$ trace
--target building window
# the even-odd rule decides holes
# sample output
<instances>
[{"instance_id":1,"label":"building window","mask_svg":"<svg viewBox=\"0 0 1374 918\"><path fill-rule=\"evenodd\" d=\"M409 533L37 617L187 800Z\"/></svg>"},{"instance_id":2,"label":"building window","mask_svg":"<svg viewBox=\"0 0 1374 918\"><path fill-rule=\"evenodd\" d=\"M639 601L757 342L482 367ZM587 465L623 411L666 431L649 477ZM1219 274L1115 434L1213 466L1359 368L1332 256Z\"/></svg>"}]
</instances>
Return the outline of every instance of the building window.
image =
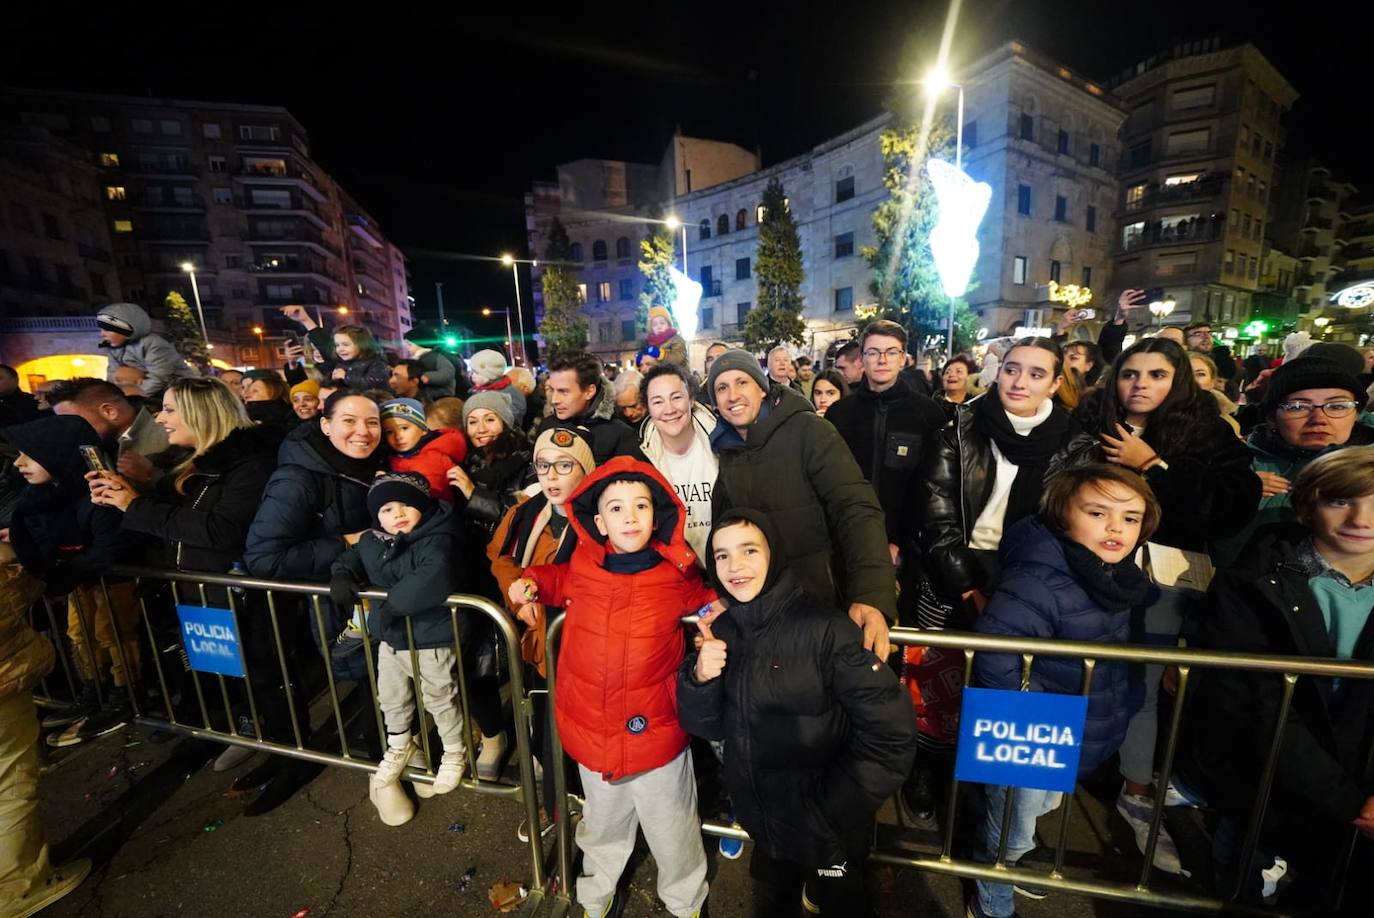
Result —
<instances>
[{"instance_id":1,"label":"building window","mask_svg":"<svg viewBox=\"0 0 1374 918\"><path fill-rule=\"evenodd\" d=\"M1263 159L1266 161L1272 161L1274 153L1274 145L1272 141L1266 141L1263 150Z\"/></svg>"},{"instance_id":2,"label":"building window","mask_svg":"<svg viewBox=\"0 0 1374 918\"><path fill-rule=\"evenodd\" d=\"M611 298L611 285L609 281L604 281L597 284L597 303L604 303L609 302Z\"/></svg>"},{"instance_id":3,"label":"building window","mask_svg":"<svg viewBox=\"0 0 1374 918\"><path fill-rule=\"evenodd\" d=\"M205 139L218 140L222 138L222 132L220 123L207 122L202 124L202 134Z\"/></svg>"},{"instance_id":4,"label":"building window","mask_svg":"<svg viewBox=\"0 0 1374 918\"><path fill-rule=\"evenodd\" d=\"M572 242L570 248L570 254L573 262L581 263L583 260L583 250L581 242Z\"/></svg>"},{"instance_id":5,"label":"building window","mask_svg":"<svg viewBox=\"0 0 1374 918\"><path fill-rule=\"evenodd\" d=\"M160 122L160 130L163 135L172 136L181 136L181 123L178 121L171 121L165 120Z\"/></svg>"},{"instance_id":6,"label":"building window","mask_svg":"<svg viewBox=\"0 0 1374 918\"><path fill-rule=\"evenodd\" d=\"M1248 278L1252 280L1257 280L1258 260L1252 257L1249 262L1248 271Z\"/></svg>"},{"instance_id":7,"label":"building window","mask_svg":"<svg viewBox=\"0 0 1374 918\"><path fill-rule=\"evenodd\" d=\"M116 153L108 152L102 152L100 155L100 165L104 167L119 167L120 163L119 157Z\"/></svg>"},{"instance_id":8,"label":"building window","mask_svg":"<svg viewBox=\"0 0 1374 918\"><path fill-rule=\"evenodd\" d=\"M1061 263L1056 260L1051 260L1049 273L1050 275L1050 279L1056 283L1059 283L1061 279Z\"/></svg>"},{"instance_id":9,"label":"building window","mask_svg":"<svg viewBox=\"0 0 1374 918\"><path fill-rule=\"evenodd\" d=\"M1161 254L1157 260L1157 273L1161 275L1184 274L1194 273L1197 268L1197 252L1189 252Z\"/></svg>"},{"instance_id":10,"label":"building window","mask_svg":"<svg viewBox=\"0 0 1374 918\"><path fill-rule=\"evenodd\" d=\"M279 128L275 126L255 125L239 125L239 136L241 140L250 141L277 141L280 135Z\"/></svg>"},{"instance_id":11,"label":"building window","mask_svg":"<svg viewBox=\"0 0 1374 918\"><path fill-rule=\"evenodd\" d=\"M1247 178L1246 191L1247 196L1253 199L1256 197L1257 187L1257 180L1255 174L1251 173Z\"/></svg>"},{"instance_id":12,"label":"building window","mask_svg":"<svg viewBox=\"0 0 1374 918\"><path fill-rule=\"evenodd\" d=\"M1223 272L1227 274L1234 273L1235 254L1235 250L1226 250L1223 262Z\"/></svg>"},{"instance_id":13,"label":"building window","mask_svg":"<svg viewBox=\"0 0 1374 918\"><path fill-rule=\"evenodd\" d=\"M837 259L853 256L854 252L854 236L853 231L839 234L834 237L834 257Z\"/></svg>"},{"instance_id":14,"label":"building window","mask_svg":"<svg viewBox=\"0 0 1374 918\"><path fill-rule=\"evenodd\" d=\"M1032 115L1025 113L1021 113L1019 121L1019 135L1020 139L1030 141L1034 139L1034 121Z\"/></svg>"},{"instance_id":15,"label":"building window","mask_svg":"<svg viewBox=\"0 0 1374 918\"><path fill-rule=\"evenodd\" d=\"M978 124L976 120L972 120L964 123L963 128L963 144L966 149L971 149L977 145L978 141Z\"/></svg>"},{"instance_id":16,"label":"building window","mask_svg":"<svg viewBox=\"0 0 1374 918\"><path fill-rule=\"evenodd\" d=\"M1097 214L1096 207L1091 205L1086 207L1085 218L1085 227L1088 232L1095 232L1096 228L1096 218Z\"/></svg>"},{"instance_id":17,"label":"building window","mask_svg":"<svg viewBox=\"0 0 1374 918\"><path fill-rule=\"evenodd\" d=\"M1230 212L1230 217L1229 228L1232 230L1238 230L1240 226L1240 211L1233 208Z\"/></svg>"},{"instance_id":18,"label":"building window","mask_svg":"<svg viewBox=\"0 0 1374 918\"><path fill-rule=\"evenodd\" d=\"M1242 235L1248 238L1251 234L1252 220L1252 215L1248 212L1243 214L1242 219Z\"/></svg>"},{"instance_id":19,"label":"building window","mask_svg":"<svg viewBox=\"0 0 1374 918\"><path fill-rule=\"evenodd\" d=\"M1146 183L1140 183L1127 188L1125 196L1125 209L1128 211L1141 209L1146 190Z\"/></svg>"},{"instance_id":20,"label":"building window","mask_svg":"<svg viewBox=\"0 0 1374 918\"><path fill-rule=\"evenodd\" d=\"M107 200L114 201L121 201L126 200L127 195L125 186L106 186Z\"/></svg>"},{"instance_id":21,"label":"building window","mask_svg":"<svg viewBox=\"0 0 1374 918\"><path fill-rule=\"evenodd\" d=\"M1252 138L1250 152L1253 157L1260 158L1262 154L1262 136L1257 131Z\"/></svg>"},{"instance_id":22,"label":"building window","mask_svg":"<svg viewBox=\"0 0 1374 918\"><path fill-rule=\"evenodd\" d=\"M848 287L838 288L834 290L834 312L845 312L853 309L853 286Z\"/></svg>"},{"instance_id":23,"label":"building window","mask_svg":"<svg viewBox=\"0 0 1374 918\"><path fill-rule=\"evenodd\" d=\"M1210 148L1210 127L1191 130L1174 132L1167 135L1165 153L1170 156L1187 155L1205 152Z\"/></svg>"},{"instance_id":24,"label":"building window","mask_svg":"<svg viewBox=\"0 0 1374 918\"><path fill-rule=\"evenodd\" d=\"M213 200L217 204L232 204L232 193L230 188L224 187L216 187L212 189Z\"/></svg>"},{"instance_id":25,"label":"building window","mask_svg":"<svg viewBox=\"0 0 1374 918\"><path fill-rule=\"evenodd\" d=\"M132 119L130 123L132 133L149 134L153 132L153 122L149 119Z\"/></svg>"},{"instance_id":26,"label":"building window","mask_svg":"<svg viewBox=\"0 0 1374 918\"><path fill-rule=\"evenodd\" d=\"M133 223L129 220L115 220L113 224L114 232L123 234L126 233L131 233L133 230Z\"/></svg>"},{"instance_id":27,"label":"building window","mask_svg":"<svg viewBox=\"0 0 1374 918\"><path fill-rule=\"evenodd\" d=\"M748 280L751 276L751 261L748 257L736 259L736 280Z\"/></svg>"},{"instance_id":28,"label":"building window","mask_svg":"<svg viewBox=\"0 0 1374 918\"><path fill-rule=\"evenodd\" d=\"M1084 266L1081 270L1081 286L1085 288L1091 288L1092 278L1092 268L1089 266Z\"/></svg>"},{"instance_id":29,"label":"building window","mask_svg":"<svg viewBox=\"0 0 1374 918\"><path fill-rule=\"evenodd\" d=\"M748 314L751 309L751 303L746 301L737 303L736 308L736 316L737 324L742 328L746 322Z\"/></svg>"},{"instance_id":30,"label":"building window","mask_svg":"<svg viewBox=\"0 0 1374 918\"><path fill-rule=\"evenodd\" d=\"M227 171L227 163L225 157L212 155L207 157L207 163L208 171L218 173L223 173Z\"/></svg>"},{"instance_id":31,"label":"building window","mask_svg":"<svg viewBox=\"0 0 1374 918\"><path fill-rule=\"evenodd\" d=\"M1097 143L1092 143L1089 149L1089 165L1093 167L1099 167L1101 164L1101 148Z\"/></svg>"},{"instance_id":32,"label":"building window","mask_svg":"<svg viewBox=\"0 0 1374 918\"><path fill-rule=\"evenodd\" d=\"M755 216L756 214L756 224L762 224L766 219L766 208L761 204L756 205Z\"/></svg>"},{"instance_id":33,"label":"building window","mask_svg":"<svg viewBox=\"0 0 1374 918\"><path fill-rule=\"evenodd\" d=\"M137 268L139 264L138 258L135 254L121 254L120 258L121 266L127 268Z\"/></svg>"},{"instance_id":34,"label":"building window","mask_svg":"<svg viewBox=\"0 0 1374 918\"><path fill-rule=\"evenodd\" d=\"M747 226L747 211L742 208L736 212L735 225L736 230L744 230Z\"/></svg>"},{"instance_id":35,"label":"building window","mask_svg":"<svg viewBox=\"0 0 1374 918\"><path fill-rule=\"evenodd\" d=\"M1015 256L1013 260L1013 284L1018 286L1027 284L1028 258L1024 256Z\"/></svg>"},{"instance_id":36,"label":"building window","mask_svg":"<svg viewBox=\"0 0 1374 918\"><path fill-rule=\"evenodd\" d=\"M1128 224L1122 228L1122 245L1124 249L1129 250L1138 246L1144 238L1145 224L1142 220L1134 223Z\"/></svg>"},{"instance_id":37,"label":"building window","mask_svg":"<svg viewBox=\"0 0 1374 918\"><path fill-rule=\"evenodd\" d=\"M1060 195L1056 197L1054 219L1058 222L1066 222L1068 218L1067 213L1068 200L1065 196Z\"/></svg>"},{"instance_id":38,"label":"building window","mask_svg":"<svg viewBox=\"0 0 1374 918\"><path fill-rule=\"evenodd\" d=\"M592 257L594 262L603 262L607 260L607 246L604 240L596 240L593 242Z\"/></svg>"},{"instance_id":39,"label":"building window","mask_svg":"<svg viewBox=\"0 0 1374 918\"><path fill-rule=\"evenodd\" d=\"M1205 107L1212 105L1215 97L1215 84L1185 88L1174 91L1171 101L1171 108L1176 111Z\"/></svg>"},{"instance_id":40,"label":"building window","mask_svg":"<svg viewBox=\"0 0 1374 918\"><path fill-rule=\"evenodd\" d=\"M225 256L225 265L226 269L240 269L242 265L242 259L240 255L234 254L229 254Z\"/></svg>"},{"instance_id":41,"label":"building window","mask_svg":"<svg viewBox=\"0 0 1374 918\"><path fill-rule=\"evenodd\" d=\"M699 241L709 240L711 236L711 225L709 219L702 219L699 224Z\"/></svg>"},{"instance_id":42,"label":"building window","mask_svg":"<svg viewBox=\"0 0 1374 918\"><path fill-rule=\"evenodd\" d=\"M1031 215L1031 187L1027 185L1022 184L1018 186L1017 211L1019 215Z\"/></svg>"},{"instance_id":43,"label":"building window","mask_svg":"<svg viewBox=\"0 0 1374 918\"><path fill-rule=\"evenodd\" d=\"M587 303L588 295L588 289L586 283L578 284L579 298L579 303L584 305Z\"/></svg>"},{"instance_id":44,"label":"building window","mask_svg":"<svg viewBox=\"0 0 1374 918\"><path fill-rule=\"evenodd\" d=\"M622 301L628 301L634 299L634 283L633 279L626 278L619 281L619 299Z\"/></svg>"},{"instance_id":45,"label":"building window","mask_svg":"<svg viewBox=\"0 0 1374 918\"><path fill-rule=\"evenodd\" d=\"M714 307L708 306L703 306L700 311L701 328L710 328L714 327Z\"/></svg>"},{"instance_id":46,"label":"building window","mask_svg":"<svg viewBox=\"0 0 1374 918\"><path fill-rule=\"evenodd\" d=\"M730 223L728 215L723 214L719 216L717 223L717 235L726 235L730 230Z\"/></svg>"},{"instance_id":47,"label":"building window","mask_svg":"<svg viewBox=\"0 0 1374 918\"><path fill-rule=\"evenodd\" d=\"M851 176L839 179L835 184L835 202L840 203L852 199L855 194L854 178Z\"/></svg>"},{"instance_id":48,"label":"building window","mask_svg":"<svg viewBox=\"0 0 1374 918\"><path fill-rule=\"evenodd\" d=\"M699 281L703 288L703 296L712 296L713 278L713 267L708 265L700 266L699 273Z\"/></svg>"},{"instance_id":49,"label":"building window","mask_svg":"<svg viewBox=\"0 0 1374 918\"><path fill-rule=\"evenodd\" d=\"M602 322L598 324L598 343L603 344L607 344L611 343L611 339L613 326L611 322Z\"/></svg>"},{"instance_id":50,"label":"building window","mask_svg":"<svg viewBox=\"0 0 1374 918\"><path fill-rule=\"evenodd\" d=\"M1267 203L1267 183L1262 181L1258 183L1257 194L1257 200L1262 204Z\"/></svg>"},{"instance_id":51,"label":"building window","mask_svg":"<svg viewBox=\"0 0 1374 918\"><path fill-rule=\"evenodd\" d=\"M1060 154L1069 154L1070 150L1069 148L1070 136L1067 131L1059 130L1057 140L1057 152Z\"/></svg>"},{"instance_id":52,"label":"building window","mask_svg":"<svg viewBox=\"0 0 1374 918\"><path fill-rule=\"evenodd\" d=\"M626 342L635 340L636 336L636 323L634 319L628 320L621 320L621 340Z\"/></svg>"}]
</instances>

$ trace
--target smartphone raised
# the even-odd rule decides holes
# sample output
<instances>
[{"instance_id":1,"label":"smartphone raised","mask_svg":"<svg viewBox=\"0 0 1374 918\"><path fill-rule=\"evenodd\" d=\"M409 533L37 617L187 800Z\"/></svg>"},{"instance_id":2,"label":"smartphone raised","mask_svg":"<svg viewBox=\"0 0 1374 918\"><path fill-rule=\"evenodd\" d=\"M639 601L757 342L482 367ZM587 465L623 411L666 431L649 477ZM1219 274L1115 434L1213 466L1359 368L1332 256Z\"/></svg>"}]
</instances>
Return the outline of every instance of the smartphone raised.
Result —
<instances>
[{"instance_id":1,"label":"smartphone raised","mask_svg":"<svg viewBox=\"0 0 1374 918\"><path fill-rule=\"evenodd\" d=\"M97 446L82 445L78 448L89 471L98 472L113 472L113 467L103 452Z\"/></svg>"}]
</instances>

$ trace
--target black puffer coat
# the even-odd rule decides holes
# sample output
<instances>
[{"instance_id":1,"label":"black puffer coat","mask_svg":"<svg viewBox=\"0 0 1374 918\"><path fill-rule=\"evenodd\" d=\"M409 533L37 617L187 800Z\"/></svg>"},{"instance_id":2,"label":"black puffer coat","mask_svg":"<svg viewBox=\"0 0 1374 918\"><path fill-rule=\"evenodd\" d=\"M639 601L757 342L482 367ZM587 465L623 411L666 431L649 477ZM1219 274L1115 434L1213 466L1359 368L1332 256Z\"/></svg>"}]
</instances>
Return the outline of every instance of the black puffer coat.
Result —
<instances>
[{"instance_id":1,"label":"black puffer coat","mask_svg":"<svg viewBox=\"0 0 1374 918\"><path fill-rule=\"evenodd\" d=\"M195 460L196 471L187 479L181 492L176 491L173 474L160 477L156 494L136 498L124 512L122 529L160 538L164 547L161 564L177 569L223 573L243 557L249 528L262 502L264 489L276 465L282 431L273 427L260 426L235 430Z\"/></svg>"},{"instance_id":2,"label":"black puffer coat","mask_svg":"<svg viewBox=\"0 0 1374 918\"><path fill-rule=\"evenodd\" d=\"M728 661L722 676L700 685L693 676L697 654L689 655L680 666L677 697L680 723L689 733L725 742L725 780L740 824L768 856L806 865L829 865L845 862L852 837L869 824L880 805L904 782L915 754L916 725L913 707L891 671L861 646L862 632L840 611L803 593L797 578L786 570L771 587L750 603L734 603L714 622L713 635L727 643Z\"/></svg>"},{"instance_id":3,"label":"black puffer coat","mask_svg":"<svg viewBox=\"0 0 1374 918\"><path fill-rule=\"evenodd\" d=\"M559 420L555 414L551 414L540 422L536 437L548 429L556 427L585 427L588 432L588 438L597 466L616 456L626 455L638 459L644 459L636 430L614 416L615 400L613 396L614 387L603 375L599 381L597 394L582 414L567 420ZM516 422L520 424L521 418L517 413Z\"/></svg>"},{"instance_id":4,"label":"black puffer coat","mask_svg":"<svg viewBox=\"0 0 1374 918\"><path fill-rule=\"evenodd\" d=\"M346 548L342 535L369 529L373 523L365 499L374 473L383 467L377 450L369 460L352 460L337 451L316 425L299 436L288 436L279 453L279 466L267 483L260 506L249 530L244 558L250 573L257 577L320 583L329 581L332 564Z\"/></svg>"},{"instance_id":5,"label":"black puffer coat","mask_svg":"<svg viewBox=\"0 0 1374 918\"><path fill-rule=\"evenodd\" d=\"M925 554L926 571L937 592L950 601L971 590L985 586L983 570L968 545L975 524L991 496L996 478L996 463L990 439L974 424L979 399L999 397L993 391L957 406L955 420L941 431L918 478L923 486L920 529L921 546ZM1047 468L1046 481L1060 469L1090 461L1098 442L1072 425Z\"/></svg>"},{"instance_id":6,"label":"black puffer coat","mask_svg":"<svg viewBox=\"0 0 1374 918\"><path fill-rule=\"evenodd\" d=\"M397 649L407 649L406 619L411 621L416 649L449 648L454 646L452 620L445 599L459 588L459 577L452 561L455 555L455 515L450 505L439 501L436 509L410 533L392 536L376 530L370 531L333 563L333 573L346 572L359 584L388 592L388 599L380 606L387 614L381 616L375 608L368 616L368 633ZM377 623L388 617L389 623L383 631ZM460 623L472 616L459 614Z\"/></svg>"}]
</instances>

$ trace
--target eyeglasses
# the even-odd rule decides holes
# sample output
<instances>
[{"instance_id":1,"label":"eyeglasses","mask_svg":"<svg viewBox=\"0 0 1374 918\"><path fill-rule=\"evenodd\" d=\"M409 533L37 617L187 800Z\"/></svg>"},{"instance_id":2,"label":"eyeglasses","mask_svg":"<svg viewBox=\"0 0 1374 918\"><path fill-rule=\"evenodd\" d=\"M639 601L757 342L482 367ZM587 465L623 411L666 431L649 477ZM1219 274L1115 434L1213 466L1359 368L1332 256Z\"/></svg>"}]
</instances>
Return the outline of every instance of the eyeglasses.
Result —
<instances>
[{"instance_id":1,"label":"eyeglasses","mask_svg":"<svg viewBox=\"0 0 1374 918\"><path fill-rule=\"evenodd\" d=\"M904 350L897 348L890 348L886 350L879 350L875 348L862 351L862 355L866 360L879 361L885 360L895 362L903 356Z\"/></svg>"},{"instance_id":2,"label":"eyeglasses","mask_svg":"<svg viewBox=\"0 0 1374 918\"><path fill-rule=\"evenodd\" d=\"M1282 403L1276 408L1279 414L1289 417L1306 417L1311 415L1315 410L1319 409L1329 418L1342 418L1352 413L1358 407L1358 403L1352 400L1331 401L1320 405L1304 401L1297 401Z\"/></svg>"},{"instance_id":3,"label":"eyeglasses","mask_svg":"<svg viewBox=\"0 0 1374 918\"><path fill-rule=\"evenodd\" d=\"M551 469L556 470L560 477L565 477L570 475L578 464L574 460L568 459L563 459L551 463L543 460L535 460L534 467L537 474L542 476L548 474Z\"/></svg>"}]
</instances>

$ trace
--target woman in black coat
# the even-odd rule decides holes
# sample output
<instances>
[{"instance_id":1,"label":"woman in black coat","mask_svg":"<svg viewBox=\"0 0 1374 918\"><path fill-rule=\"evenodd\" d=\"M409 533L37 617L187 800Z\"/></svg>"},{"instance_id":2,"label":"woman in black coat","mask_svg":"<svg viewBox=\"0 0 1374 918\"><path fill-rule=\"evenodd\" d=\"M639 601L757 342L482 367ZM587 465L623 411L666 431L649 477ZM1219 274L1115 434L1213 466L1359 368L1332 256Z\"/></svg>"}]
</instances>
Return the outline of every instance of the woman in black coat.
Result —
<instances>
[{"instance_id":1,"label":"woman in black coat","mask_svg":"<svg viewBox=\"0 0 1374 918\"><path fill-rule=\"evenodd\" d=\"M1163 516L1150 544L1195 553L1206 552L1211 542L1243 529L1258 510L1262 484L1251 468L1251 452L1222 419L1216 399L1199 388L1184 349L1168 339L1148 338L1123 351L1103 378L1102 386L1080 406L1077 415L1085 430L1099 438L1101 459L1135 470L1143 476L1160 502ZM1155 746L1158 732L1157 699L1163 664L1146 665L1144 703L1131 722L1120 751L1124 787L1116 807L1134 831L1142 853L1149 829ZM1148 644L1175 645L1188 611L1199 596L1196 590L1161 585L1161 597L1143 612L1144 639ZM1180 866L1173 840L1162 828L1154 864L1164 871L1177 873Z\"/></svg>"},{"instance_id":2,"label":"woman in black coat","mask_svg":"<svg viewBox=\"0 0 1374 918\"><path fill-rule=\"evenodd\" d=\"M464 402L463 418L470 449L464 464L450 469L448 479L463 496L462 515L471 539L483 550L507 510L517 502L522 489L533 482L530 446L516 423L510 401L504 394L497 392L478 392Z\"/></svg>"},{"instance_id":3,"label":"woman in black coat","mask_svg":"<svg viewBox=\"0 0 1374 918\"><path fill-rule=\"evenodd\" d=\"M683 661L678 680L679 717L685 730L704 738L724 741L725 780L738 820L753 839L754 912L764 916L795 911L801 885L826 914L869 914L863 870L876 811L907 775L915 750L915 717L910 701L890 670L861 645L862 633L840 610L804 593L781 553L774 551L769 518L755 510L735 509L725 513L712 530L708 567L716 589L729 603L727 610L702 626L703 646Z\"/></svg>"}]
</instances>

